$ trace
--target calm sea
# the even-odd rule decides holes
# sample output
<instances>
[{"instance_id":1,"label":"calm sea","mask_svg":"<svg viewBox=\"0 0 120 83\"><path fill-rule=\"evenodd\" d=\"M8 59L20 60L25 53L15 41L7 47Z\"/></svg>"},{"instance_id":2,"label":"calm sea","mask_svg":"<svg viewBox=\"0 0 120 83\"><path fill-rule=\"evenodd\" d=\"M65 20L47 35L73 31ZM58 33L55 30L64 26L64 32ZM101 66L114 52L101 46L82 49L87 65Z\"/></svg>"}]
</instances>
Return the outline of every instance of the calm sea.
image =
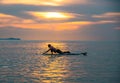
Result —
<instances>
[{"instance_id":1,"label":"calm sea","mask_svg":"<svg viewBox=\"0 0 120 83\"><path fill-rule=\"evenodd\" d=\"M7 41L0 41L0 83L120 83L120 42L108 42L84 41L22 41L24 40L16 41L9 41L5 40ZM88 52L88 56L79 55L75 55L53 56L52 57L47 55L47 56L40 54L42 53L48 49L46 45L50 43L57 48L66 51L68 50L74 53L87 52Z\"/></svg>"}]
</instances>

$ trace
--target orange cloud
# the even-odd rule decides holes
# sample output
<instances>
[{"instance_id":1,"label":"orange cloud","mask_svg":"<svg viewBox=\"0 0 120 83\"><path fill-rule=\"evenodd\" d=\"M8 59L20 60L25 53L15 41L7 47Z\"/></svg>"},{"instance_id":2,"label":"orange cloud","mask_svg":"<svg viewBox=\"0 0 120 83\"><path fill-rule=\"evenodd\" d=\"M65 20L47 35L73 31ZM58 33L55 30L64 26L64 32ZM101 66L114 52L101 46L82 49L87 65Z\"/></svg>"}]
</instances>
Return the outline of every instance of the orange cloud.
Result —
<instances>
[{"instance_id":1,"label":"orange cloud","mask_svg":"<svg viewBox=\"0 0 120 83\"><path fill-rule=\"evenodd\" d=\"M46 22L42 23L39 23L34 20L36 19L25 19L14 16L1 13L0 14L0 19L1 17L0 22L0 27L11 27L9 26L21 28L33 29L37 29L52 30L56 31L71 30L75 30L79 28L83 28L85 26L95 25L98 24L103 24L114 23L117 21L103 20L94 22L90 21L81 21L71 22L55 23L44 23ZM57 12L53 13L56 15L53 16L49 18L53 19L53 18L58 19L60 18L64 19L69 18L69 14L68 16L63 13L55 13ZM38 12L38 14L34 13L31 14L35 14L36 17L42 17L44 20L44 18L48 19L49 17L47 17L46 18L46 14L45 17L44 16L43 14L43 18Z\"/></svg>"},{"instance_id":2,"label":"orange cloud","mask_svg":"<svg viewBox=\"0 0 120 83\"><path fill-rule=\"evenodd\" d=\"M75 30L79 28L81 28L86 25L89 25L91 23L89 22L68 22L64 23L50 23L36 24L32 23L34 24L30 23L32 24L23 24L19 23L13 24L6 24L3 26L9 26L22 28L33 29L38 29L51 30L59 31L68 30Z\"/></svg>"},{"instance_id":3,"label":"orange cloud","mask_svg":"<svg viewBox=\"0 0 120 83\"><path fill-rule=\"evenodd\" d=\"M0 23L13 23L14 20L14 23L19 20L18 19L18 18L14 16L1 13L0 14Z\"/></svg>"},{"instance_id":4,"label":"orange cloud","mask_svg":"<svg viewBox=\"0 0 120 83\"><path fill-rule=\"evenodd\" d=\"M53 30L59 31L66 30L74 30L80 27L81 26L89 24L89 22L84 22L86 21L82 22L71 22L57 23L38 23L33 20L35 19L30 20L32 19L25 19L10 15L0 13L0 19L1 17L0 23L0 27L10 26L15 27L23 28L34 29L38 29ZM33 13L31 14L35 14L36 17L42 17L44 20L44 18L49 19L49 18L54 19L52 18L59 19L63 19L61 20L66 19L67 19L71 17L72 17L72 15L65 13L50 12L45 13L45 17L43 11L41 15L41 13L36 14L38 13ZM52 17L51 15L52 13L53 15ZM42 16L43 14L43 18ZM49 16L50 15L50 18Z\"/></svg>"},{"instance_id":5,"label":"orange cloud","mask_svg":"<svg viewBox=\"0 0 120 83\"><path fill-rule=\"evenodd\" d=\"M36 29L52 30L58 31L67 30L75 30L81 27L81 26L90 24L91 23L86 21L76 22L71 22L57 23L38 23L33 20L28 19L24 19L20 18L10 15L0 13L0 19L1 17L0 23L0 27L7 27L5 26L9 27L9 26L21 28ZM60 17L59 18L67 18L68 16L60 13ZM59 13L54 13L57 14L59 16ZM51 17L54 18L58 18L58 17Z\"/></svg>"},{"instance_id":6,"label":"orange cloud","mask_svg":"<svg viewBox=\"0 0 120 83\"><path fill-rule=\"evenodd\" d=\"M103 20L95 22L92 24L106 24L117 23L117 21L113 21L115 20L111 21L113 20Z\"/></svg>"},{"instance_id":7,"label":"orange cloud","mask_svg":"<svg viewBox=\"0 0 120 83\"><path fill-rule=\"evenodd\" d=\"M14 16L1 13L0 14L0 18L6 18L4 17L8 18L11 17L9 18L14 17L16 16Z\"/></svg>"},{"instance_id":8,"label":"orange cloud","mask_svg":"<svg viewBox=\"0 0 120 83\"><path fill-rule=\"evenodd\" d=\"M119 23L120 13L120 12L107 12L109 13L105 13L98 15L94 15L91 17L101 19L103 19L95 23L98 24L106 24L110 23L108 24L115 23Z\"/></svg>"},{"instance_id":9,"label":"orange cloud","mask_svg":"<svg viewBox=\"0 0 120 83\"><path fill-rule=\"evenodd\" d=\"M107 13L106 13L98 15L94 15L91 17L98 18L111 18L120 17L120 12L109 12Z\"/></svg>"},{"instance_id":10,"label":"orange cloud","mask_svg":"<svg viewBox=\"0 0 120 83\"><path fill-rule=\"evenodd\" d=\"M96 22L84 21L80 21L76 22L72 22L58 23L41 23L37 24L39 23L35 24L34 23L32 24L13 24L13 26L23 28L34 29L38 29L51 30L59 31L68 30L76 30L80 28L82 29L83 28L86 26L97 25L98 24L102 24L115 23L113 20L113 22L111 21L100 21Z\"/></svg>"},{"instance_id":11,"label":"orange cloud","mask_svg":"<svg viewBox=\"0 0 120 83\"><path fill-rule=\"evenodd\" d=\"M0 13L0 24L10 24L19 23L17 24L21 23L25 24L24 23L26 24L27 23L35 23L33 20L20 18L18 17L6 14Z\"/></svg>"},{"instance_id":12,"label":"orange cloud","mask_svg":"<svg viewBox=\"0 0 120 83\"><path fill-rule=\"evenodd\" d=\"M18 1L14 0L2 0L1 3L4 4L19 4L32 5L44 5L57 6L63 5L76 4L89 4L90 3L89 0L16 0Z\"/></svg>"}]
</instances>

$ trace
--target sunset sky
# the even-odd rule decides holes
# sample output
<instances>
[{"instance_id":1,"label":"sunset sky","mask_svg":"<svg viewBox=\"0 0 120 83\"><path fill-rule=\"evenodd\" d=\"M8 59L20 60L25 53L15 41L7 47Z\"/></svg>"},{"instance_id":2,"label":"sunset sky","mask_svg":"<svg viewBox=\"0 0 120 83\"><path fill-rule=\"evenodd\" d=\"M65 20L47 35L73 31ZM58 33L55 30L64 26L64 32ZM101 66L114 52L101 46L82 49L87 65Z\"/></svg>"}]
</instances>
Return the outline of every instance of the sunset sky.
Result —
<instances>
[{"instance_id":1,"label":"sunset sky","mask_svg":"<svg viewBox=\"0 0 120 83\"><path fill-rule=\"evenodd\" d=\"M26 40L76 40L87 41L85 40L92 41L104 41L102 40L109 41L115 41L119 40L120 30L120 19L119 21L120 15L120 5L119 7L120 0L0 0L0 38L17 37Z\"/></svg>"}]
</instances>

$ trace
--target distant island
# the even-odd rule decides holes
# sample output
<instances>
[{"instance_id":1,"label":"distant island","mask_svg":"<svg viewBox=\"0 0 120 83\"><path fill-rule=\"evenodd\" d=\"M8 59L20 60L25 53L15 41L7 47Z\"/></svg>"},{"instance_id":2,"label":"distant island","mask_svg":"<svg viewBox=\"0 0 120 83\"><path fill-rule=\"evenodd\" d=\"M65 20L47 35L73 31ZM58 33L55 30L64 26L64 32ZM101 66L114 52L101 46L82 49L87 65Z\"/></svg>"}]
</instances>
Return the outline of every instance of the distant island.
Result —
<instances>
[{"instance_id":1,"label":"distant island","mask_svg":"<svg viewBox=\"0 0 120 83\"><path fill-rule=\"evenodd\" d=\"M22 40L19 38L0 38L0 40Z\"/></svg>"}]
</instances>

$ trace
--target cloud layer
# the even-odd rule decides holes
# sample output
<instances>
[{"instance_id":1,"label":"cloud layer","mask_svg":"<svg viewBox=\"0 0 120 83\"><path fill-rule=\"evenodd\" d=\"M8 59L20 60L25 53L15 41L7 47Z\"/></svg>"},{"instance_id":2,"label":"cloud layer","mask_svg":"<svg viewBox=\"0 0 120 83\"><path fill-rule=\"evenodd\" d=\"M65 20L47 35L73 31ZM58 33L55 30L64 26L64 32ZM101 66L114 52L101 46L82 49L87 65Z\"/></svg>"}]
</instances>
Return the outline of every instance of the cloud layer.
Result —
<instances>
[{"instance_id":1,"label":"cloud layer","mask_svg":"<svg viewBox=\"0 0 120 83\"><path fill-rule=\"evenodd\" d=\"M31 36L29 33L35 33L31 35L33 36L34 36L35 39L50 39L51 37L52 36L56 36L55 37L51 39L56 39L58 36L62 41L62 37L63 39L74 40L98 40L102 39L102 40L106 39L110 40L109 36L111 36L111 40L117 40L117 35L119 31L120 23L119 19L120 15L119 7L116 7L115 9L114 5L118 6L116 2L114 1L100 0L102 1L96 0L16 0L1 0L0 3L0 32L4 32L5 33L0 33L0 37L8 37L12 32L12 31L16 30L15 34L14 35L19 37L19 36L24 38L26 39L30 39L30 35ZM19 35L16 33L24 33L23 37L21 34ZM44 38L38 36L36 35L44 35L44 37ZM52 34L50 35L45 35L45 34L49 33ZM103 34L98 34L100 32ZM53 33L50 33L52 30ZM106 35L106 33L108 34L110 35ZM25 35L26 33L26 37ZM64 39L63 37L64 35Z\"/></svg>"},{"instance_id":2,"label":"cloud layer","mask_svg":"<svg viewBox=\"0 0 120 83\"><path fill-rule=\"evenodd\" d=\"M31 5L43 5L56 6L66 5L77 4L89 4L90 3L89 0L16 0L18 1L14 0L1 0L1 4L9 4L13 5L14 4L18 4Z\"/></svg>"}]
</instances>

